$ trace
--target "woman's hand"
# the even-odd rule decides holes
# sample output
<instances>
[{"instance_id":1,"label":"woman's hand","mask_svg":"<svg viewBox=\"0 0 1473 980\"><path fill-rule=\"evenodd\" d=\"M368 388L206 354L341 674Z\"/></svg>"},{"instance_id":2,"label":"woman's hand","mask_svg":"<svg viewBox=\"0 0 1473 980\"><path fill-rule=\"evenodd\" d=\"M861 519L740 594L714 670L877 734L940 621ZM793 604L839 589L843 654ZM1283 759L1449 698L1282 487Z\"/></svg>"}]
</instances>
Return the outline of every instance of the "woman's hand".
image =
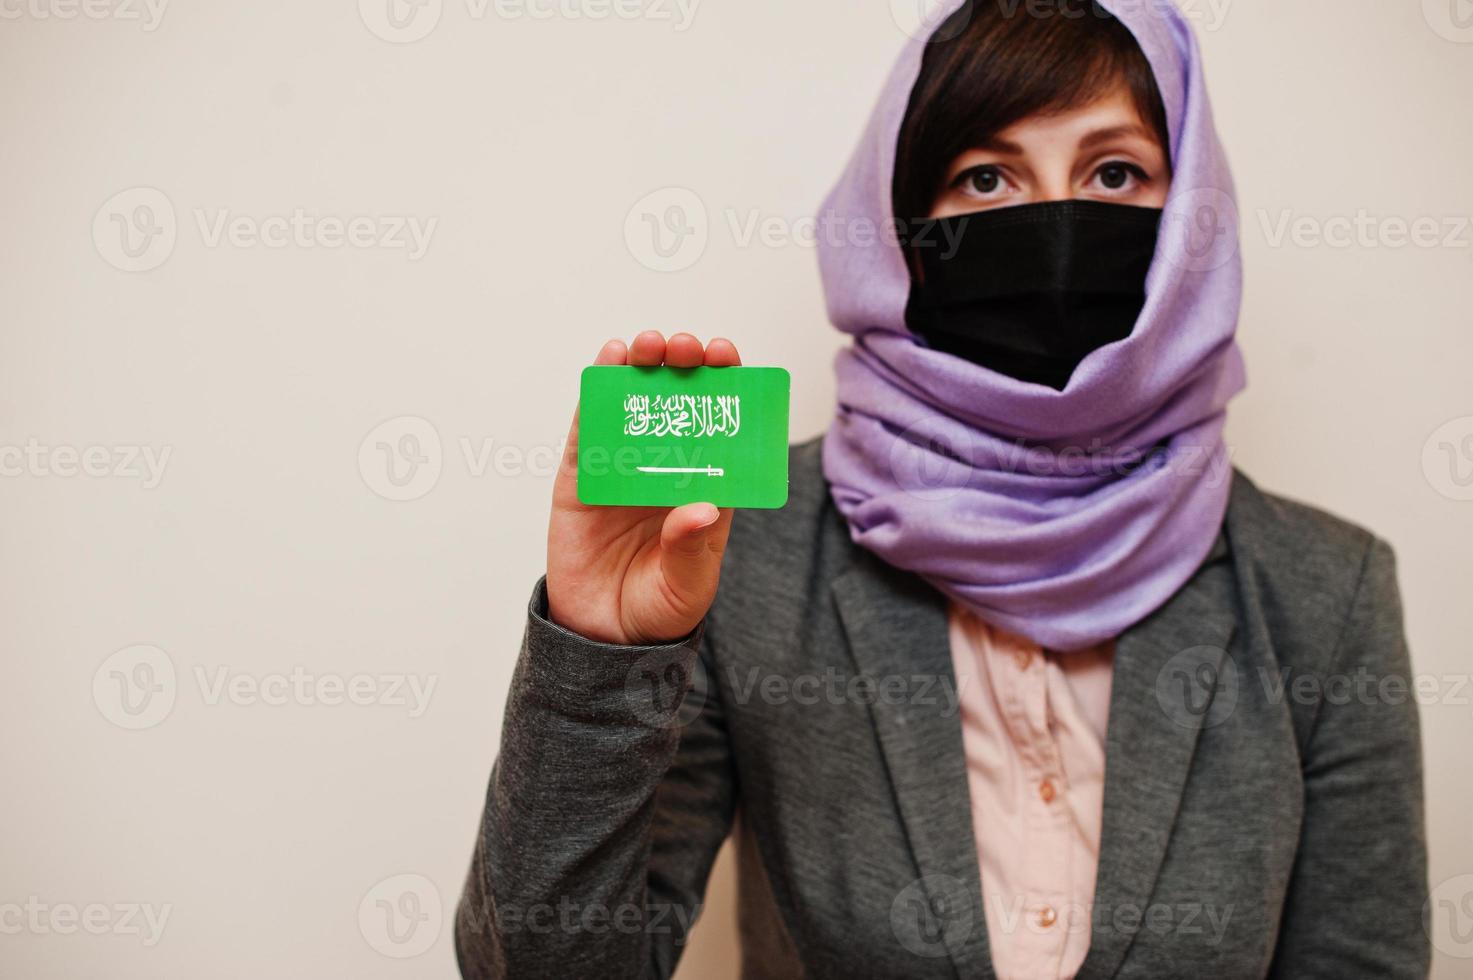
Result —
<instances>
[{"instance_id":1,"label":"woman's hand","mask_svg":"<svg viewBox=\"0 0 1473 980\"><path fill-rule=\"evenodd\" d=\"M615 644L655 644L677 640L687 634L702 620L714 599L733 512L721 512L709 503L686 504L677 508L586 506L577 499L578 416L576 411L555 485L548 539L547 594L551 621L590 639ZM715 338L705 349L696 337L677 332L668 340L654 330L639 334L629 346L616 339L605 343L594 364L686 367L740 365L739 354L731 342Z\"/></svg>"}]
</instances>

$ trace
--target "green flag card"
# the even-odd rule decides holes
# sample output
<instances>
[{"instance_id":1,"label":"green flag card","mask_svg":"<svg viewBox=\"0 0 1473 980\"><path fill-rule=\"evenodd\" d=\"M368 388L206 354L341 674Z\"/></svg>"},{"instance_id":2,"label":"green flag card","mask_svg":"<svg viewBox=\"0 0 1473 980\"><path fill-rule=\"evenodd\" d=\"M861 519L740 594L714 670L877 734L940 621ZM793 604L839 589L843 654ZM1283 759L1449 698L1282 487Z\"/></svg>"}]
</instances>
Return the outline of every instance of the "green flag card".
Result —
<instances>
[{"instance_id":1,"label":"green flag card","mask_svg":"<svg viewBox=\"0 0 1473 980\"><path fill-rule=\"evenodd\" d=\"M583 371L579 395L578 500L590 505L671 506L706 501L719 507L780 508L786 503L788 491L788 438L790 375L785 369L768 367L683 367L590 366Z\"/></svg>"}]
</instances>

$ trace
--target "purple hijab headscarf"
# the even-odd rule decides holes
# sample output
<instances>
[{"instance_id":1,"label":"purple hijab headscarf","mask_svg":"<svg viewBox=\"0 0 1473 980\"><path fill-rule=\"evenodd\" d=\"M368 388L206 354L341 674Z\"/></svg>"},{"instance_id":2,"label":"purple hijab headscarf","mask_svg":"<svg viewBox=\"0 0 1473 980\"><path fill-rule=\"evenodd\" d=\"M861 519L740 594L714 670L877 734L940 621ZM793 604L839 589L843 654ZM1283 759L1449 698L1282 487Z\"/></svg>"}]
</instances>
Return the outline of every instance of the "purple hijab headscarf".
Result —
<instances>
[{"instance_id":1,"label":"purple hijab headscarf","mask_svg":"<svg viewBox=\"0 0 1473 980\"><path fill-rule=\"evenodd\" d=\"M838 413L823 446L823 466L832 495L856 542L894 566L915 572L989 622L1053 650L1078 650L1111 639L1158 608L1189 579L1211 549L1226 511L1232 471L1223 436L1226 403L1246 385L1242 357L1234 339L1242 294L1236 211L1231 176L1214 128L1195 38L1181 13L1166 0L1099 0L1133 33L1153 69L1167 113L1173 176L1140 318L1130 336L1089 354L1063 391L1022 382L922 345L904 324L911 277L892 233L875 246L874 229L893 229L891 186L899 131L929 38L918 37L901 53L858 148L823 207L824 220L857 231L820 241L820 262L830 320L855 341L837 357ZM940 15L958 10L963 0L951 0Z\"/></svg>"}]
</instances>

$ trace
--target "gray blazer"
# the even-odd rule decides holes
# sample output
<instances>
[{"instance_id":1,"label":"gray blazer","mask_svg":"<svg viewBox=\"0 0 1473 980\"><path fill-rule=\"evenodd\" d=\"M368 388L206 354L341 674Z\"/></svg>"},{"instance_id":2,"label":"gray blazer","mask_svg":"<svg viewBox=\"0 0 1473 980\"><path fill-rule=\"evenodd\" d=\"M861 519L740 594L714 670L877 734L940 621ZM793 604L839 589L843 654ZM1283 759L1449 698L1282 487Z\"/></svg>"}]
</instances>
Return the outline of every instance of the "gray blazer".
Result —
<instances>
[{"instance_id":1,"label":"gray blazer","mask_svg":"<svg viewBox=\"0 0 1473 980\"><path fill-rule=\"evenodd\" d=\"M674 971L718 848L736 823L744 978L992 977L943 596L854 545L828 495L817 440L793 448L787 508L737 513L716 602L701 630L669 647L617 647L590 642L547 621L543 584L534 591L487 801L454 933L465 978L666 978ZM1304 505L1266 494L1237 472L1223 530L1202 568L1161 609L1119 637L1108 725L1102 838L1086 978L1425 977L1430 947L1420 919L1427 892L1419 730L1391 549L1366 531Z\"/></svg>"}]
</instances>

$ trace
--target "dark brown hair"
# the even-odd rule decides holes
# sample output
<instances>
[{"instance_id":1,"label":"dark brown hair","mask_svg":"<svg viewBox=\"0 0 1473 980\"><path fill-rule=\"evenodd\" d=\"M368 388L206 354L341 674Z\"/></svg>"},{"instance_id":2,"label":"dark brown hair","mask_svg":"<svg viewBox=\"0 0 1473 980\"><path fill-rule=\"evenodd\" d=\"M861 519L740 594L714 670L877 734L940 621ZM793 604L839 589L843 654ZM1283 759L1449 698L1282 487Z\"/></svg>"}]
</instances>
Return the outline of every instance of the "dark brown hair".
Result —
<instances>
[{"instance_id":1,"label":"dark brown hair","mask_svg":"<svg viewBox=\"0 0 1473 980\"><path fill-rule=\"evenodd\" d=\"M1142 120L1152 126L1169 157L1170 147L1164 106L1148 61L1128 29L1093 0L970 0L938 27L926 49L899 136L891 198L896 218L908 223L929 215L950 163L959 155L1026 117L1067 111L1090 103L1117 80L1126 82Z\"/></svg>"}]
</instances>

